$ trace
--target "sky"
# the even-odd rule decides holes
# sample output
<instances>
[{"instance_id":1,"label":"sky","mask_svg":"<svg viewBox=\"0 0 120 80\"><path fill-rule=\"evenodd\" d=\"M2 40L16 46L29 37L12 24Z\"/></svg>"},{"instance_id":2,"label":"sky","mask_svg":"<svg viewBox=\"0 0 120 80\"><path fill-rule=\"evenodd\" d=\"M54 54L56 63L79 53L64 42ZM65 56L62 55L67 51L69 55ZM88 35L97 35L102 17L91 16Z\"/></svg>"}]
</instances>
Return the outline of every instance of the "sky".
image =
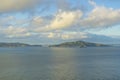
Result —
<instances>
[{"instance_id":1,"label":"sky","mask_svg":"<svg viewBox=\"0 0 120 80\"><path fill-rule=\"evenodd\" d=\"M120 0L0 0L0 42L19 42L33 44L53 44L65 42L70 41L75 41L82 40L91 42L95 42L111 44L120 44L120 4Z\"/></svg>"}]
</instances>

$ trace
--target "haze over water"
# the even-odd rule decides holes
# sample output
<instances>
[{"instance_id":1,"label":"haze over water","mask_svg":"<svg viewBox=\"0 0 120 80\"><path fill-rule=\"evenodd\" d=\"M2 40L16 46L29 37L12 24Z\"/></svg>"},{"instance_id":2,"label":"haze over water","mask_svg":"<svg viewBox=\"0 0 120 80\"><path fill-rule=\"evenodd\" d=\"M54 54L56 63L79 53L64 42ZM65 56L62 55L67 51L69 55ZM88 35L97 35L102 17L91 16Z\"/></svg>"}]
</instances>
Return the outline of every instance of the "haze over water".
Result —
<instances>
[{"instance_id":1,"label":"haze over water","mask_svg":"<svg viewBox=\"0 0 120 80\"><path fill-rule=\"evenodd\" d=\"M0 48L0 80L120 80L120 63L119 65L120 57L120 51L119 47L113 47L103 48L105 47L99 48L50 48L32 47L26 47L24 48Z\"/></svg>"}]
</instances>

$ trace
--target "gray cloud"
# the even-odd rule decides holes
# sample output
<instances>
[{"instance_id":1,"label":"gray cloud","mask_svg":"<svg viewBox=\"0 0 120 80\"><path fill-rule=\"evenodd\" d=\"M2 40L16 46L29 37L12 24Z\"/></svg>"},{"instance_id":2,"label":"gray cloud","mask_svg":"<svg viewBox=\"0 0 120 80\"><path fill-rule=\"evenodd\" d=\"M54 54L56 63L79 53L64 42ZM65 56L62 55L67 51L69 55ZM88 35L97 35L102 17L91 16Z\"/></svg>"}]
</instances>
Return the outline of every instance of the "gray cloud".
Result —
<instances>
[{"instance_id":1,"label":"gray cloud","mask_svg":"<svg viewBox=\"0 0 120 80\"><path fill-rule=\"evenodd\" d=\"M41 2L41 0L0 0L0 11L1 13L15 11L19 11L23 10L34 7L38 2Z\"/></svg>"},{"instance_id":2,"label":"gray cloud","mask_svg":"<svg viewBox=\"0 0 120 80\"><path fill-rule=\"evenodd\" d=\"M120 24L120 9L114 9L103 6L99 6L92 0L89 1L89 4L92 5L93 9L90 11L86 13L81 6L83 5L78 6L80 5L79 4L73 7L72 6L70 2L69 4L69 0L8 0L0 0L0 13L7 13L9 14L6 16L0 16L0 34L4 35L6 37L4 38L15 39L23 39L27 38L27 39L31 37L32 38L38 37L37 40L43 39L43 43L45 39L46 40L53 40L62 41L67 40L65 41L74 40L87 39L92 41L92 38L97 39L95 36L96 35L88 35L88 33L85 33L84 30L92 29L96 30L97 28L102 29L108 27L112 27ZM19 17L17 18L8 13L10 12L21 12L27 10L27 11L31 10L29 17L22 19ZM53 3L55 7L56 5L57 7L57 9L50 14L41 15L42 12L44 12L44 10L49 11L50 7ZM41 9L40 11L36 11L35 8L37 6L41 7ZM108 38L106 37L101 36L98 38L101 38L105 40ZM23 12L23 17L26 17ZM32 11L33 8L33 14L31 13ZM92 36L91 38L89 37ZM81 0L77 0L79 1Z\"/></svg>"},{"instance_id":3,"label":"gray cloud","mask_svg":"<svg viewBox=\"0 0 120 80\"><path fill-rule=\"evenodd\" d=\"M0 13L4 13L9 12L7 13L12 12L16 12L27 11L31 10L31 12L33 8L33 12L35 8L40 7L42 8L44 6L43 10L44 9L45 11L48 7L49 9L49 5L50 7L53 3L54 4L60 9L66 9L70 8L70 6L67 0L0 0Z\"/></svg>"}]
</instances>

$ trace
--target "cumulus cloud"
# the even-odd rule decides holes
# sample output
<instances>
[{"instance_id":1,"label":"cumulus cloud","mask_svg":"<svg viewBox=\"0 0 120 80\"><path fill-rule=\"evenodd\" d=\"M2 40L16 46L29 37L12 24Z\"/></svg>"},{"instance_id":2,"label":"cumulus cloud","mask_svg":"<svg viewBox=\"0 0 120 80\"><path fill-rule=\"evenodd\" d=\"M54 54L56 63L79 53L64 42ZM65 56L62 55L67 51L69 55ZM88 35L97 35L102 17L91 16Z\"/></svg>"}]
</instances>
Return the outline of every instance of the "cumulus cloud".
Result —
<instances>
[{"instance_id":1,"label":"cumulus cloud","mask_svg":"<svg viewBox=\"0 0 120 80\"><path fill-rule=\"evenodd\" d=\"M100 28L109 27L120 24L120 10L118 9L119 10L115 10L111 8L107 8L103 6L97 6L86 16L88 17L83 18L85 19L80 20L80 26L84 26L86 29L86 27L89 28Z\"/></svg>"},{"instance_id":2,"label":"cumulus cloud","mask_svg":"<svg viewBox=\"0 0 120 80\"><path fill-rule=\"evenodd\" d=\"M6 34L6 37L12 38L15 37L26 37L31 35L27 30L26 28L18 27L8 26L10 27L2 29L3 34Z\"/></svg>"},{"instance_id":3,"label":"cumulus cloud","mask_svg":"<svg viewBox=\"0 0 120 80\"><path fill-rule=\"evenodd\" d=\"M50 19L44 18L40 16L37 16L32 19L32 21L28 20L28 22L23 20L21 24L22 26L23 22L23 21L28 24L30 24L30 27L32 27L32 31L33 30L37 32L48 31L54 30L65 29L71 27L73 27L77 25L80 29L83 28L85 29L94 28L92 29L96 28L100 28L109 27L119 24L120 20L120 10L118 9L115 10L115 9L104 7L106 6L98 6L93 0L89 0L89 2L94 8L90 11L91 12L85 13L78 9L79 10L68 10L64 9L66 10L61 9L56 13L51 16L52 18ZM41 3L45 1L41 0L10 0L8 1L4 0L0 0L1 1L0 6L0 11L8 11L13 9L14 10L18 10L23 9L27 7L34 6L38 3ZM5 24L6 22L9 26L10 25L9 22L10 22L14 19L12 18L14 17L10 17L6 19L4 19L1 21L1 25L3 23ZM52 1L55 2L55 3L60 5L62 3L67 4L67 3L67 1L61 0L57 0L59 1ZM15 18L14 20L16 20L15 23L17 23L19 22L20 25L20 21L17 22L17 21ZM66 9L69 6L67 5ZM49 0L44 0L47 1Z\"/></svg>"},{"instance_id":4,"label":"cumulus cloud","mask_svg":"<svg viewBox=\"0 0 120 80\"><path fill-rule=\"evenodd\" d=\"M77 19L81 18L82 14L83 13L79 10L75 11L59 11L54 17L52 21L51 19L51 22L43 27L40 27L35 30L38 31L45 31L54 30L63 29L71 26L75 24L76 20L79 20ZM35 21L38 22L38 21L39 20Z\"/></svg>"},{"instance_id":5,"label":"cumulus cloud","mask_svg":"<svg viewBox=\"0 0 120 80\"><path fill-rule=\"evenodd\" d=\"M87 28L87 30L92 28L93 29L100 28L102 29L108 27L114 26L120 24L120 9L114 9L103 6L98 6L93 0L89 0L89 4L93 6L93 9L90 9L92 10L86 13L87 12L82 12L82 10L78 9L72 10L68 8L71 8L71 6L67 1L69 0L52 0L52 1L57 4L58 7L57 10L49 12L47 14L43 14L35 12L38 15L30 15L30 17L29 18L27 14L27 18L23 13L22 17L24 17L22 20L21 16L20 16L16 18L16 16L9 14L11 16L6 16L1 17L0 15L0 33L4 34L8 37L10 38L19 37L25 37L30 36L33 34L45 36L46 38L53 39L60 39L64 40L75 39L83 39L88 37L87 34L87 33L82 32L83 28L86 30ZM45 2L43 1L47 1L49 3L51 0L0 0L0 13L5 13L13 11L19 11L23 10L37 6L37 4L41 4ZM64 32L62 31L61 32L57 31L59 30L64 30ZM47 17L50 16L50 18ZM75 30L77 31L74 31Z\"/></svg>"},{"instance_id":6,"label":"cumulus cloud","mask_svg":"<svg viewBox=\"0 0 120 80\"><path fill-rule=\"evenodd\" d=\"M48 38L51 39L55 39L66 40L70 40L79 39L83 39L88 38L87 33L83 32L67 31L69 32L65 31L66 32L62 31L57 31L59 32L52 32L44 33L43 35Z\"/></svg>"},{"instance_id":7,"label":"cumulus cloud","mask_svg":"<svg viewBox=\"0 0 120 80\"><path fill-rule=\"evenodd\" d=\"M40 20L43 20L40 22L38 22L40 21L36 19L35 21L38 23L36 23L37 25L40 24L38 28L37 27L35 31L39 32L46 31L58 30L62 29L66 29L66 28L68 29L73 28L71 29L75 28L81 30L86 29L84 30L89 29L94 29L99 28L101 29L109 27L115 26L119 24L120 24L120 9L106 8L108 7L102 6L98 6L93 0L89 0L89 2L93 7L93 8L90 12L86 13L84 13L80 10L66 11L60 10L62 11L60 11L54 15L53 19L51 19L49 20L40 18ZM43 21L43 23L41 23L41 22ZM76 26L78 27L75 27Z\"/></svg>"}]
</instances>

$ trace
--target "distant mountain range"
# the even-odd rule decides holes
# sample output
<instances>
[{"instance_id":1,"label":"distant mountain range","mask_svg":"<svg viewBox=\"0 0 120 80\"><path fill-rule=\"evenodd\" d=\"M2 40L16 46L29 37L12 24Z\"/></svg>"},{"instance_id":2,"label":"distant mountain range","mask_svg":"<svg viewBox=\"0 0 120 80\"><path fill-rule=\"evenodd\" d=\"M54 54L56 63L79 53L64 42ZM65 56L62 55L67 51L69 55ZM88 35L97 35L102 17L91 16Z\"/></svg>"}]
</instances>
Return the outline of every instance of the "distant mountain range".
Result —
<instances>
[{"instance_id":1,"label":"distant mountain range","mask_svg":"<svg viewBox=\"0 0 120 80\"><path fill-rule=\"evenodd\" d=\"M67 42L56 45L51 45L48 47L81 47L79 48L86 47L107 47L111 45L101 44L97 43L93 43L81 41L77 41L75 42Z\"/></svg>"},{"instance_id":2,"label":"distant mountain range","mask_svg":"<svg viewBox=\"0 0 120 80\"><path fill-rule=\"evenodd\" d=\"M37 46L41 47L41 45L33 45L22 43L0 43L0 47L39 47Z\"/></svg>"},{"instance_id":3,"label":"distant mountain range","mask_svg":"<svg viewBox=\"0 0 120 80\"><path fill-rule=\"evenodd\" d=\"M79 48L86 47L107 47L111 45L101 44L97 43L93 43L82 41L76 41L74 42L67 42L55 45L50 45L47 47L81 47ZM42 45L33 45L22 43L0 43L0 47L42 47Z\"/></svg>"}]
</instances>

